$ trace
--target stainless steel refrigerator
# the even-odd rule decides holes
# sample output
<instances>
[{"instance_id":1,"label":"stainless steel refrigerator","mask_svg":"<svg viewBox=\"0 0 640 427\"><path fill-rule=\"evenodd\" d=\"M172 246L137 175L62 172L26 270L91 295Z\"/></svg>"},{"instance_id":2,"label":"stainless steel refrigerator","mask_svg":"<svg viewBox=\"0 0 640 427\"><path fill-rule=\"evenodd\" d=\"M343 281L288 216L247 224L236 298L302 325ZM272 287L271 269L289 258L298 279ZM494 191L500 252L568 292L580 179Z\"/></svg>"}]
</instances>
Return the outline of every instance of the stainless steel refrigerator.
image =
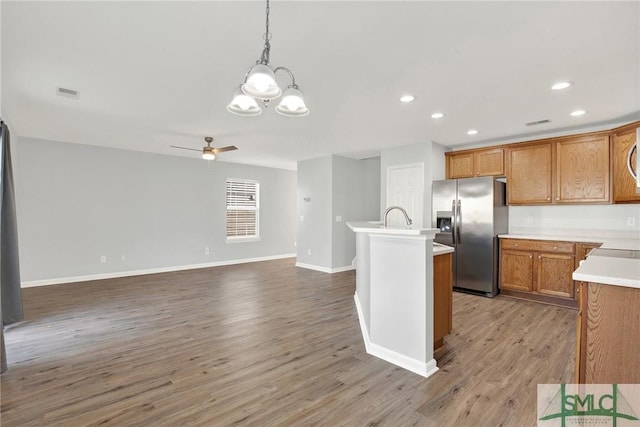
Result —
<instances>
[{"instance_id":1,"label":"stainless steel refrigerator","mask_svg":"<svg viewBox=\"0 0 640 427\"><path fill-rule=\"evenodd\" d=\"M506 205L505 183L493 177L469 178L434 181L432 190L433 204L432 227L440 229L434 240L439 243L454 247L453 261L454 277L454 289L492 297L498 293L498 261L499 247L497 235L508 232L508 209Z\"/></svg>"}]
</instances>

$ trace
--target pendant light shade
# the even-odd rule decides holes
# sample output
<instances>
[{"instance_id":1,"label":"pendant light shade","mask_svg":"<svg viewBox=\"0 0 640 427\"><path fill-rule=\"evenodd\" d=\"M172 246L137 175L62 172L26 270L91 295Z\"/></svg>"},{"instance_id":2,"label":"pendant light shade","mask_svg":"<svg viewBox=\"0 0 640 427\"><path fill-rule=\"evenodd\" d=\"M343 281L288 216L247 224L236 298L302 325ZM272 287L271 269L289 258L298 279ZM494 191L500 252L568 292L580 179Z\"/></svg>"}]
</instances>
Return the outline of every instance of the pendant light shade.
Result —
<instances>
[{"instance_id":1,"label":"pendant light shade","mask_svg":"<svg viewBox=\"0 0 640 427\"><path fill-rule=\"evenodd\" d=\"M242 86L242 90L245 94L258 99L274 99L280 96L282 93L275 80L275 76L273 71L267 64L256 64L249 73L246 81Z\"/></svg>"},{"instance_id":2,"label":"pendant light shade","mask_svg":"<svg viewBox=\"0 0 640 427\"><path fill-rule=\"evenodd\" d=\"M294 117L299 117L309 115L309 110L305 105L302 93L295 86L290 86L284 93L280 103L276 108L277 112L285 116Z\"/></svg>"},{"instance_id":3,"label":"pendant light shade","mask_svg":"<svg viewBox=\"0 0 640 427\"><path fill-rule=\"evenodd\" d=\"M239 90L234 93L233 99L227 107L228 111L234 114L246 116L255 116L261 114L262 110L255 100L262 100L264 108L268 107L270 101L281 96L282 92L275 79L275 74L279 71L285 72L292 81L276 109L279 114L291 117L299 117L309 115L309 110L306 106L301 92L296 84L294 75L289 69L281 66L273 68L269 65L271 47L270 42L271 36L269 28L269 17L270 9L269 0L266 0L266 17L265 26L266 30L264 36L265 43L261 56L247 72Z\"/></svg>"},{"instance_id":4,"label":"pendant light shade","mask_svg":"<svg viewBox=\"0 0 640 427\"><path fill-rule=\"evenodd\" d=\"M227 107L227 110L232 113L243 116L256 116L262 113L262 109L258 105L254 98L243 93L243 91L239 88L235 90L232 101L230 103Z\"/></svg>"}]
</instances>

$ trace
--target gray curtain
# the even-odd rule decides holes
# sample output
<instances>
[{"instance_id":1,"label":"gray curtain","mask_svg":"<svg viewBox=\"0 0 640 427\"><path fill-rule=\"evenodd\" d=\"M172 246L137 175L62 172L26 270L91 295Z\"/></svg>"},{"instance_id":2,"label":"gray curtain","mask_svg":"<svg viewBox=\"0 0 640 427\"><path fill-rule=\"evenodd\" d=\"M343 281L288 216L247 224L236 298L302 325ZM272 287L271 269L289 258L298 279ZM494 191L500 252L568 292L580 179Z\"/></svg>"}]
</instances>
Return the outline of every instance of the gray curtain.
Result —
<instances>
[{"instance_id":1,"label":"gray curtain","mask_svg":"<svg viewBox=\"0 0 640 427\"><path fill-rule=\"evenodd\" d=\"M2 169L1 178L0 238L0 302L1 326L23 320L23 313L20 274L19 267L17 226L15 204L15 197L10 148L10 137L9 130L4 122L0 122L1 127L0 134L0 139L2 147L1 156L1 165ZM4 331L2 327L0 340L2 355L1 372L6 371L6 357L4 343Z\"/></svg>"}]
</instances>

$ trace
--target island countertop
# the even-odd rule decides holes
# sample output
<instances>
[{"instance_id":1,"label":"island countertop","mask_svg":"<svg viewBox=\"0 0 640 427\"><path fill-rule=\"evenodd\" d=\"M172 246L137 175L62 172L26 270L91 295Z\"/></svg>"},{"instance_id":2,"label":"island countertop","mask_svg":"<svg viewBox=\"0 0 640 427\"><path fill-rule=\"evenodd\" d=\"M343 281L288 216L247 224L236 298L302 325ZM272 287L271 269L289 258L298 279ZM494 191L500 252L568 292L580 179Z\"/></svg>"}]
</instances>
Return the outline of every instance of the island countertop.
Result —
<instances>
[{"instance_id":1,"label":"island countertop","mask_svg":"<svg viewBox=\"0 0 640 427\"><path fill-rule=\"evenodd\" d=\"M351 221L346 223L351 230L355 232L362 232L374 234L383 234L407 236L422 236L429 235L433 236L440 230L433 228L419 228L411 226L397 227L385 227L381 222L369 221Z\"/></svg>"}]
</instances>

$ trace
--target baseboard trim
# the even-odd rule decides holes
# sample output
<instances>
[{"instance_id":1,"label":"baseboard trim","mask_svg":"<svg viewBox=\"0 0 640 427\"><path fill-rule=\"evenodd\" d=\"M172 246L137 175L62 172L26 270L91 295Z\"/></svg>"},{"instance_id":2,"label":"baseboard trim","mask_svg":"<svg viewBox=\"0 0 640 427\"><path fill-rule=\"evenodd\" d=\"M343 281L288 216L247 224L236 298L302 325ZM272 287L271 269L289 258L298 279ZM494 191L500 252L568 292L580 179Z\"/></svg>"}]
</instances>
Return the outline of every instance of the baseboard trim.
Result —
<instances>
[{"instance_id":1,"label":"baseboard trim","mask_svg":"<svg viewBox=\"0 0 640 427\"><path fill-rule=\"evenodd\" d=\"M426 362L422 362L381 346L370 341L368 329L364 321L362 310L358 296L356 291L354 297L355 303L366 351L369 354L424 377L429 377L439 370L434 358Z\"/></svg>"},{"instance_id":2,"label":"baseboard trim","mask_svg":"<svg viewBox=\"0 0 640 427\"><path fill-rule=\"evenodd\" d=\"M336 273L353 270L355 270L355 266L347 266L332 268L296 262L295 266L298 267L331 274Z\"/></svg>"},{"instance_id":3,"label":"baseboard trim","mask_svg":"<svg viewBox=\"0 0 640 427\"><path fill-rule=\"evenodd\" d=\"M162 273L222 266L273 260L289 258L295 258L297 254L284 254L280 255L229 260L206 263L146 269L87 275L48 279L21 282L21 287L24 288L79 282L117 278L142 275Z\"/></svg>"}]
</instances>

